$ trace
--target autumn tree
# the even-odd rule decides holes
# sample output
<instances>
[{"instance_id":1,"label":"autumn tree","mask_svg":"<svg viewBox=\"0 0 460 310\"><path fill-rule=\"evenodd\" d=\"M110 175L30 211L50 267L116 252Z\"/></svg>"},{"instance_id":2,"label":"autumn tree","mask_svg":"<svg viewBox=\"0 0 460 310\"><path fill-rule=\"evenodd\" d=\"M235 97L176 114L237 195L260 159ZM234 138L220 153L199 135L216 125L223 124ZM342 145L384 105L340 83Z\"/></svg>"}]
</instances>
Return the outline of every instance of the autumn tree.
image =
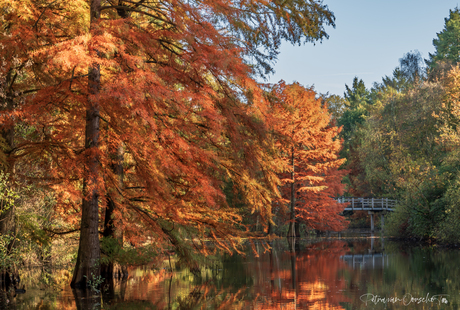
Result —
<instances>
[{"instance_id":1,"label":"autumn tree","mask_svg":"<svg viewBox=\"0 0 460 310\"><path fill-rule=\"evenodd\" d=\"M382 83L377 85L371 90L373 103L368 110L368 114L360 128L360 138L354 159L361 172L355 176L362 181L361 189L365 188L368 194L380 197L389 197L399 199L396 211L389 215L386 227L391 234L421 238L445 238L447 231L451 234L455 225L448 224L446 212L449 208L453 182L457 165L451 152L454 148L449 142L457 122L454 117L456 85L446 81L455 81L454 74L450 73L444 79L421 78L414 74L417 70L405 70L402 61L400 67L396 68L393 76L384 78ZM417 58L413 58L413 69L420 62Z\"/></svg>"},{"instance_id":2,"label":"autumn tree","mask_svg":"<svg viewBox=\"0 0 460 310\"><path fill-rule=\"evenodd\" d=\"M384 175L389 171L386 169L372 169L363 164L363 158L367 158L369 154L361 153L359 149L367 137L364 136L372 131L363 128L370 125L371 121L370 113L380 108L375 106L385 102L395 102L406 93L423 84L426 77L425 70L420 53L411 51L399 59L400 65L394 69L392 75L383 77L381 83L375 83L371 89L366 88L363 81L355 78L351 87L346 86L346 91L344 95L347 102L345 111L337 122L344 127L341 135L344 139L344 149L341 155L348 159L345 168L349 169L349 175L347 176L348 192L354 195L377 195L382 194L383 184L379 183L373 183L376 179L370 181L372 175L380 180L385 179ZM399 109L392 105L388 105L386 115L382 121L389 122L396 119ZM375 154L369 157L372 161L384 163L386 160L384 156ZM379 144L374 151L381 150L384 144ZM378 137L379 130L375 129L373 136ZM387 188L391 185L388 184L383 187Z\"/></svg>"},{"instance_id":3,"label":"autumn tree","mask_svg":"<svg viewBox=\"0 0 460 310\"><path fill-rule=\"evenodd\" d=\"M395 144L388 153L390 157L391 176L394 180L394 188L400 200L399 207L391 217L388 226L391 233L400 235L453 243L459 240L459 228L457 219L459 212L458 205L459 155L458 123L459 99L459 70L457 66L447 72L445 77L436 82L426 81L422 86L404 94L396 103L406 112L397 114L398 126L394 135L397 139L391 144Z\"/></svg>"},{"instance_id":4,"label":"autumn tree","mask_svg":"<svg viewBox=\"0 0 460 310\"><path fill-rule=\"evenodd\" d=\"M9 176L8 185L15 191L30 184L28 177L33 177L35 172L39 169L42 175L46 174L48 165L41 166L33 164L28 160L17 160L25 154L19 145L19 139L30 133L30 128L21 121L21 117L18 113L21 105L25 103L26 97L31 95L40 87L54 83L58 83L47 70L41 70L55 54L46 55L45 49L58 44L70 37L77 35L82 30L81 25L85 22L80 15L81 9L86 7L85 2L82 7L72 5L63 7L58 4L59 10L53 14L48 11L38 9L47 7L48 3L44 1L38 1L31 7L29 2L15 1L0 1L1 26L0 43L1 48L0 57L2 61L0 68L0 127L2 150L2 165L1 170ZM13 202L11 207L1 214L1 231L2 237L13 234L16 238L25 231L18 232L18 217L16 212L26 200L23 196ZM60 25L54 33L45 31L39 34L43 29L39 23L41 17L47 17L49 25ZM43 53L40 57L33 53L39 50ZM73 23L73 30L66 27L69 23ZM39 195L34 198L38 199Z\"/></svg>"},{"instance_id":5,"label":"autumn tree","mask_svg":"<svg viewBox=\"0 0 460 310\"><path fill-rule=\"evenodd\" d=\"M338 121L342 116L345 111L347 103L347 102L343 97L336 95L331 95L327 94L321 96L322 99L327 106L331 117L331 121L335 122L336 125Z\"/></svg>"},{"instance_id":6,"label":"autumn tree","mask_svg":"<svg viewBox=\"0 0 460 310\"><path fill-rule=\"evenodd\" d=\"M338 214L343 210L343 206L335 201L334 197L340 195L343 189L341 182L344 172L337 169L345 160L339 158L338 154L341 148L341 140L337 138L341 129L330 124L330 116L326 105L322 105L322 100L317 98L313 89L307 89L297 83L290 85L280 82L273 87L271 94L273 96L272 107L274 115L274 129L277 136L277 146L283 159L285 170L279 175L283 185L281 189L283 197L289 204L290 223L288 237L299 236L299 230L294 227L303 221L310 229L327 230L340 230L344 228L346 221Z\"/></svg>"},{"instance_id":7,"label":"autumn tree","mask_svg":"<svg viewBox=\"0 0 460 310\"><path fill-rule=\"evenodd\" d=\"M445 20L445 27L433 41L436 50L427 62L428 70L423 67L419 52L412 52L405 54L391 76L385 76L380 83L375 83L373 88L367 92L363 111L353 118L357 96L360 92L359 82L351 89L347 87L346 98L350 104L338 122L344 126L344 131L352 137L347 158L347 166L350 170L350 192L398 199L398 208L388 216L386 228L390 234L395 235L440 241L457 242L459 237L456 221L458 217L458 130L459 126L458 107L459 71L455 66L458 62L459 9L455 8ZM349 130L346 125L354 119L357 125L354 130Z\"/></svg>"},{"instance_id":8,"label":"autumn tree","mask_svg":"<svg viewBox=\"0 0 460 310\"><path fill-rule=\"evenodd\" d=\"M191 1L187 2L124 1L103 3L99 0L66 2L31 1L0 1L7 34L1 36L1 56L10 60L0 74L13 77L6 85L15 104L1 110L2 130L11 130L19 124L30 129L15 137L15 146L8 155L25 167L35 167L35 174L25 173L21 177L40 184L53 191L56 200L55 215L68 221L72 229L80 230L80 244L72 286L85 288L87 280L98 276L100 260L99 231L104 229L104 218L108 194L115 205L110 223L123 231L126 241L135 246L148 242L157 244L159 254L168 243L177 248L179 254L184 254L183 237L195 240L212 237L223 250L238 244L234 237L242 234L237 227L242 217L228 206L222 191L224 181L229 178L242 194L247 206L265 216L270 216L271 199L276 191L277 180L273 146L267 138L265 121L267 106L259 86L251 77L257 72L270 71L270 61L275 59L279 44L284 39L296 43L320 40L326 36L324 25L334 25L334 16L321 1L286 1L282 3L260 1L231 3ZM199 240L193 247L206 253L207 249ZM121 159L113 160L114 151L122 147ZM114 168L114 162L122 163L123 171Z\"/></svg>"}]
</instances>

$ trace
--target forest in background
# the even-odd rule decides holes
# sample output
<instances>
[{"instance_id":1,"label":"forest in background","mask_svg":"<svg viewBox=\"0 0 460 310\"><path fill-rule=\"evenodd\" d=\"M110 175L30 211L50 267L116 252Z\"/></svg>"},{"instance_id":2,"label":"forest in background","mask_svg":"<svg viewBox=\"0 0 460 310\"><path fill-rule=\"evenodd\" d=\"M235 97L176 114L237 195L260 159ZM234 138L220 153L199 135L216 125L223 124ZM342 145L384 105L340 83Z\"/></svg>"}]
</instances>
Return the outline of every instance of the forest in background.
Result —
<instances>
[{"instance_id":1,"label":"forest in background","mask_svg":"<svg viewBox=\"0 0 460 310\"><path fill-rule=\"evenodd\" d=\"M460 59L460 12L457 7L449 12L444 27L433 41L435 52L424 60L418 51L412 51L400 58L400 65L394 69L392 76L384 76L381 83L375 83L369 90L357 76L351 86L346 88L337 123L342 126L342 137L344 141L344 147L341 155L347 159L345 166L349 171L346 181L350 195L373 197L390 197L398 200L396 211L388 215L388 222L385 226L386 233L392 236L449 243L458 243L460 239L459 209L460 201L459 147L460 101L460 70L458 66Z\"/></svg>"}]
</instances>

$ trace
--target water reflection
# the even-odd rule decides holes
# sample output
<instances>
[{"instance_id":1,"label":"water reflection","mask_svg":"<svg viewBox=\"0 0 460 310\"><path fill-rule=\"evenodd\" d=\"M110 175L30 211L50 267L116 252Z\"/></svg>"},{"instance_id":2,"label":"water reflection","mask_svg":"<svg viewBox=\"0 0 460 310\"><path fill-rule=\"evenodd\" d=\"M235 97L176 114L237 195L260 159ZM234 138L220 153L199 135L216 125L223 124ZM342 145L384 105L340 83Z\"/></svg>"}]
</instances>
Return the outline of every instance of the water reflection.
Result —
<instances>
[{"instance_id":1,"label":"water reflection","mask_svg":"<svg viewBox=\"0 0 460 310\"><path fill-rule=\"evenodd\" d=\"M382 269L389 266L389 262L391 258L391 254L387 254L384 250L384 239L373 234L371 234L367 240L361 241L353 241L352 246L353 252L348 253L340 257L347 265L353 269Z\"/></svg>"},{"instance_id":2,"label":"water reflection","mask_svg":"<svg viewBox=\"0 0 460 310\"><path fill-rule=\"evenodd\" d=\"M389 260L390 256L388 254L380 253L375 253L373 254L354 254L344 255L339 257L348 264L347 265L353 269L375 269L377 268L382 269L389 266Z\"/></svg>"},{"instance_id":3,"label":"water reflection","mask_svg":"<svg viewBox=\"0 0 460 310\"><path fill-rule=\"evenodd\" d=\"M367 237L358 239L334 238L319 240L301 240L295 243L278 240L272 243L269 250L256 245L256 254L248 247L245 256L223 255L219 260L211 261L208 267L202 269L201 275L195 275L185 269L170 272L169 268L156 269L151 266L131 269L127 280L117 280L104 284L102 294L96 295L74 291L69 289L70 273L65 270L30 270L21 274L27 289L26 293L15 296L4 290L0 291L0 309L237 309L429 309L459 309L458 294L460 287L460 268L457 263L459 251L414 247L384 240L376 236L372 238ZM440 294L448 302L442 304Z\"/></svg>"},{"instance_id":4,"label":"water reflection","mask_svg":"<svg viewBox=\"0 0 460 310\"><path fill-rule=\"evenodd\" d=\"M339 258L347 251L349 245L344 241L333 241L331 242L321 242L309 245L303 245L299 242L289 244L289 251L275 251L280 246L275 244L269 254L271 262L276 260L277 264L271 264L269 273L262 274L258 281L258 295L266 297L248 303L248 309L312 309L316 308L327 309L341 309L340 302L345 302L349 299L342 294L346 284L338 275L339 270L347 267ZM263 266L266 254L262 254L257 261ZM268 275L270 279L270 287L263 285ZM248 263L250 270L252 263Z\"/></svg>"}]
</instances>

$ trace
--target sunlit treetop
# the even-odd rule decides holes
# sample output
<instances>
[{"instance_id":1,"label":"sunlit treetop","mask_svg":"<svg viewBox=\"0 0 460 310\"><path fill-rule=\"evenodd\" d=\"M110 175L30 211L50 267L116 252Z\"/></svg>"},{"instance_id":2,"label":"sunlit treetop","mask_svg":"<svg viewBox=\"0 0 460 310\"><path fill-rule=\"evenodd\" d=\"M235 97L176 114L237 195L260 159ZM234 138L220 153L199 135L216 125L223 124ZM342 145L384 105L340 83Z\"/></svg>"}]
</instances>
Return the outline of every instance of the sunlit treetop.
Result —
<instances>
[{"instance_id":1,"label":"sunlit treetop","mask_svg":"<svg viewBox=\"0 0 460 310\"><path fill-rule=\"evenodd\" d=\"M267 74L273 71L272 66L277 57L280 44L284 40L297 44L320 41L328 36L325 30L326 26L335 26L335 18L332 11L320 0L288 0L282 1L278 0L228 1L221 0L217 1L142 1L120 1L103 2L103 9L116 9L120 17L128 17L138 13L147 14L151 22L163 27L180 29L184 24L184 17L194 21L202 26L215 28L222 36L229 37L235 45L241 48L247 62L255 66L255 71L261 74Z\"/></svg>"},{"instance_id":2,"label":"sunlit treetop","mask_svg":"<svg viewBox=\"0 0 460 310\"><path fill-rule=\"evenodd\" d=\"M429 60L427 60L427 64L432 68L436 68L437 62L444 61L454 64L458 63L460 60L460 12L458 7L453 10L449 10L449 17L445 19L445 23L444 28L441 32L437 33L437 38L433 39L433 44L436 50L433 54L429 53Z\"/></svg>"}]
</instances>

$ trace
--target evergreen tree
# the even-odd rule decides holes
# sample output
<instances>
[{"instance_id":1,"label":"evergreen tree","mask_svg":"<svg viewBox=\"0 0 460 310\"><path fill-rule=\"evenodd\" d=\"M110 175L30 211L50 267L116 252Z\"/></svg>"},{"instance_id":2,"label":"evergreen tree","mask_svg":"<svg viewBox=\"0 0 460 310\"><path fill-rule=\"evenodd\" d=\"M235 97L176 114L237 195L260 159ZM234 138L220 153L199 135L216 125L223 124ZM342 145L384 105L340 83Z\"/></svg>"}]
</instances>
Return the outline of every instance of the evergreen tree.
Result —
<instances>
[{"instance_id":1,"label":"evergreen tree","mask_svg":"<svg viewBox=\"0 0 460 310\"><path fill-rule=\"evenodd\" d=\"M343 129L340 136L344 139L344 155L348 154L348 146L356 128L360 124L364 123L364 116L366 113L366 106L369 105L370 99L370 92L366 88L364 83L362 79L358 79L358 77L355 77L351 88L346 84L346 92L344 93L344 97L346 101L346 109L338 121L338 125L343 126Z\"/></svg>"},{"instance_id":2,"label":"evergreen tree","mask_svg":"<svg viewBox=\"0 0 460 310\"><path fill-rule=\"evenodd\" d=\"M445 62L455 64L460 61L460 11L458 7L453 10L450 10L449 18L445 18L445 25L443 30L439 33L437 33L437 38L433 40L433 45L435 46L436 50L434 54L429 54L430 59L426 61L431 70L438 66L439 62Z\"/></svg>"},{"instance_id":3,"label":"evergreen tree","mask_svg":"<svg viewBox=\"0 0 460 310\"><path fill-rule=\"evenodd\" d=\"M359 163L360 163L356 150L360 142L359 133L359 129L365 121L365 117L368 113L367 111L371 101L371 94L364 84L363 80L355 76L351 89L347 84L344 96L346 103L346 109L338 121L338 125L343 127L340 136L343 140L343 147L340 156L347 159L346 165L343 168L347 169L349 173L345 181L348 185L347 191L354 194L366 194L366 189L362 187L363 181L361 179L363 172Z\"/></svg>"}]
</instances>

